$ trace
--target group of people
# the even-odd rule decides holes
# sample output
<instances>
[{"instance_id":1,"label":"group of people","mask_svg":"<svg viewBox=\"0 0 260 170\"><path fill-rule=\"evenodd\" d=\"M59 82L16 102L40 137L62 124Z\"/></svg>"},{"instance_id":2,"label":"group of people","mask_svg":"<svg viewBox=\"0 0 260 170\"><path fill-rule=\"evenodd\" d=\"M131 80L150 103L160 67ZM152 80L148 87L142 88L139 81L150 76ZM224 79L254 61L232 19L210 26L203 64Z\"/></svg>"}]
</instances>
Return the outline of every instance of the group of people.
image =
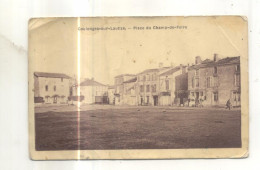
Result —
<instances>
[{"instance_id":1,"label":"group of people","mask_svg":"<svg viewBox=\"0 0 260 170\"><path fill-rule=\"evenodd\" d=\"M203 107L203 100L201 99L195 99L195 107ZM233 107L231 102L229 98L226 103L226 109L227 109L231 110L232 108ZM188 101L188 105L189 107L190 100L189 98Z\"/></svg>"}]
</instances>

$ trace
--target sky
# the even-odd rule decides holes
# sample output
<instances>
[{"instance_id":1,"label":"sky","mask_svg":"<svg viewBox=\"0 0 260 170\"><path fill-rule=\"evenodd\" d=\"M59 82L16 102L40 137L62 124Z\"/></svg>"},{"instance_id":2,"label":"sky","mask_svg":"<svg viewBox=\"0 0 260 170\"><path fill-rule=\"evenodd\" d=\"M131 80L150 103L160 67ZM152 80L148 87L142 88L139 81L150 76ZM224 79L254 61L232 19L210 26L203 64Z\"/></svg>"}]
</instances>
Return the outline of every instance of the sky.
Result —
<instances>
[{"instance_id":1,"label":"sky","mask_svg":"<svg viewBox=\"0 0 260 170\"><path fill-rule=\"evenodd\" d=\"M32 72L36 71L47 72L64 73L72 77L80 75L80 79L93 78L100 83L113 85L114 81L114 77L120 74L136 74L146 69L158 67L159 63L163 63L166 66L184 64L193 64L196 56L200 56L203 60L208 58L213 59L214 52L218 54L222 57L233 56L241 56L242 59L247 56L247 23L244 18L238 17L139 17L125 18L50 18L34 19L29 22L29 70ZM78 27L84 28L88 27L125 27L127 30L87 31L78 31ZM139 30L133 29L133 27L148 27L158 26L184 26L188 29L169 29L165 30L161 29Z\"/></svg>"}]
</instances>

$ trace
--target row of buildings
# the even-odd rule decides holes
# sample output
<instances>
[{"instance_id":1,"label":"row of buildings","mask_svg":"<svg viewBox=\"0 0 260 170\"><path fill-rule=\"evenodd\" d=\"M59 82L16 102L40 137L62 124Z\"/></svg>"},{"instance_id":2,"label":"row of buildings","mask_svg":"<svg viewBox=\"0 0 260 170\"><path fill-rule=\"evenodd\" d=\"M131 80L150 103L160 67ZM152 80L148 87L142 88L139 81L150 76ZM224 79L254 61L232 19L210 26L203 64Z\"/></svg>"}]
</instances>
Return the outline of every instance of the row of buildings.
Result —
<instances>
[{"instance_id":1,"label":"row of buildings","mask_svg":"<svg viewBox=\"0 0 260 170\"><path fill-rule=\"evenodd\" d=\"M69 102L73 103L73 101L80 101L84 103L90 104L97 103L109 103L108 98L108 86L100 83L92 79L86 79L82 81L78 86L75 79L66 75L66 74L57 73L35 72L34 75L34 102L38 104L68 104ZM77 94L80 89L80 95Z\"/></svg>"},{"instance_id":2,"label":"row of buildings","mask_svg":"<svg viewBox=\"0 0 260 170\"><path fill-rule=\"evenodd\" d=\"M183 65L167 67L159 66L159 68L145 70L137 75L123 74L115 77L115 84L114 88L115 104L118 105L126 104L131 105L148 105L152 106L177 105L195 106L202 105L225 105L228 99L232 102L233 106L240 106L240 93L241 89L240 78L240 57L231 57L221 58L216 54L214 54L213 59L207 59L202 61L198 55L195 59L195 64L191 65Z\"/></svg>"},{"instance_id":3,"label":"row of buildings","mask_svg":"<svg viewBox=\"0 0 260 170\"><path fill-rule=\"evenodd\" d=\"M195 64L191 65L184 65L164 67L161 63L158 68L151 69L147 69L137 74L124 74L116 76L114 80L114 85L111 86L102 84L92 79L86 79L78 85L70 81L70 77L63 74L47 73L35 73L35 97L39 97L44 98L44 103L64 103L69 102L64 99L73 100L80 100L84 103L104 103L118 105L166 106L181 105L191 106L204 105L225 105L228 99L232 102L233 106L240 106L240 91L241 87L240 80L240 57L231 57L221 58L216 54L214 54L213 59L202 60L198 55L195 59ZM80 86L80 97L76 95ZM50 90L47 86L51 86Z\"/></svg>"}]
</instances>

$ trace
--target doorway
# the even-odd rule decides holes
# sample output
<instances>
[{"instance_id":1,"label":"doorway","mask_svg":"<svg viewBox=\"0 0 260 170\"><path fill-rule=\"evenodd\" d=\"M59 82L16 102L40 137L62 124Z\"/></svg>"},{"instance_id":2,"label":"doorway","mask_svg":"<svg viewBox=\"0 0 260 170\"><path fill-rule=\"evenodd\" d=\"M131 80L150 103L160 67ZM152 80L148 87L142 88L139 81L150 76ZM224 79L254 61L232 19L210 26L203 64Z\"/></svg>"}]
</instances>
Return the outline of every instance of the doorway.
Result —
<instances>
[{"instance_id":1,"label":"doorway","mask_svg":"<svg viewBox=\"0 0 260 170\"><path fill-rule=\"evenodd\" d=\"M56 104L57 102L57 96L54 96L54 98L53 103Z\"/></svg>"},{"instance_id":2,"label":"doorway","mask_svg":"<svg viewBox=\"0 0 260 170\"><path fill-rule=\"evenodd\" d=\"M154 106L158 106L158 96L153 96L154 104Z\"/></svg>"}]
</instances>

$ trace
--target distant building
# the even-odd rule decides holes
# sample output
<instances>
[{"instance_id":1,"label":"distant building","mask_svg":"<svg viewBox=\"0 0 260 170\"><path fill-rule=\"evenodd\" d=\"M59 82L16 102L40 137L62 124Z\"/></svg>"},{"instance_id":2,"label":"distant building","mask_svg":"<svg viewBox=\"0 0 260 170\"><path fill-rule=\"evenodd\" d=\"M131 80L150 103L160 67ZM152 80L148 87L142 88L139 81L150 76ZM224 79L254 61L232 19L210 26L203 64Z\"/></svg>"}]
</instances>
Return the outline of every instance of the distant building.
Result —
<instances>
[{"instance_id":1,"label":"distant building","mask_svg":"<svg viewBox=\"0 0 260 170\"><path fill-rule=\"evenodd\" d=\"M159 68L145 70L137 75L136 89L137 97L137 104L140 105L150 105L155 106L159 105L159 93L160 95L159 88L159 76L161 73L170 69L170 67L162 67L162 65L160 62Z\"/></svg>"},{"instance_id":2,"label":"distant building","mask_svg":"<svg viewBox=\"0 0 260 170\"><path fill-rule=\"evenodd\" d=\"M53 73L39 72L35 72L34 75L34 92L35 102L38 103L57 104L63 104L67 103L69 94L70 93L70 89L69 85L70 77L65 74L59 73Z\"/></svg>"},{"instance_id":3,"label":"distant building","mask_svg":"<svg viewBox=\"0 0 260 170\"><path fill-rule=\"evenodd\" d=\"M108 86L100 83L96 81L93 79L85 79L84 81L80 83L80 92L80 96L84 96L84 100L81 102L88 104L108 104ZM79 89L79 88L77 89L78 91Z\"/></svg>"},{"instance_id":4,"label":"distant building","mask_svg":"<svg viewBox=\"0 0 260 170\"><path fill-rule=\"evenodd\" d=\"M124 82L131 79L135 77L135 75L131 74L123 74L116 76L114 80L115 80L114 86L115 88L115 104L118 105L125 104L123 103L124 97L123 99L124 95L123 97L124 91L124 86L123 82Z\"/></svg>"},{"instance_id":5,"label":"distant building","mask_svg":"<svg viewBox=\"0 0 260 170\"><path fill-rule=\"evenodd\" d=\"M174 67L165 72L161 73L159 76L159 92L160 90L159 97L159 105L164 105L168 106L177 105L183 105L185 101L186 99L187 101L187 89L188 91L187 85L188 81L188 76L186 70L186 66L180 65L181 66Z\"/></svg>"},{"instance_id":6,"label":"distant building","mask_svg":"<svg viewBox=\"0 0 260 170\"><path fill-rule=\"evenodd\" d=\"M189 96L190 104L195 105L199 102L202 102L203 105L225 105L228 99L230 99L233 106L239 106L241 101L240 96L241 85L240 80L240 57L228 57L221 59L215 53L213 60L207 59L203 61L201 59L198 55L195 60L195 65L189 67L188 76L188 84Z\"/></svg>"},{"instance_id":7,"label":"distant building","mask_svg":"<svg viewBox=\"0 0 260 170\"><path fill-rule=\"evenodd\" d=\"M135 77L133 78L123 82L124 87L123 98L123 104L132 105L137 105L136 87L137 77Z\"/></svg>"},{"instance_id":8,"label":"distant building","mask_svg":"<svg viewBox=\"0 0 260 170\"><path fill-rule=\"evenodd\" d=\"M108 86L108 102L109 104L114 105L115 103L115 87L113 86Z\"/></svg>"}]
</instances>

